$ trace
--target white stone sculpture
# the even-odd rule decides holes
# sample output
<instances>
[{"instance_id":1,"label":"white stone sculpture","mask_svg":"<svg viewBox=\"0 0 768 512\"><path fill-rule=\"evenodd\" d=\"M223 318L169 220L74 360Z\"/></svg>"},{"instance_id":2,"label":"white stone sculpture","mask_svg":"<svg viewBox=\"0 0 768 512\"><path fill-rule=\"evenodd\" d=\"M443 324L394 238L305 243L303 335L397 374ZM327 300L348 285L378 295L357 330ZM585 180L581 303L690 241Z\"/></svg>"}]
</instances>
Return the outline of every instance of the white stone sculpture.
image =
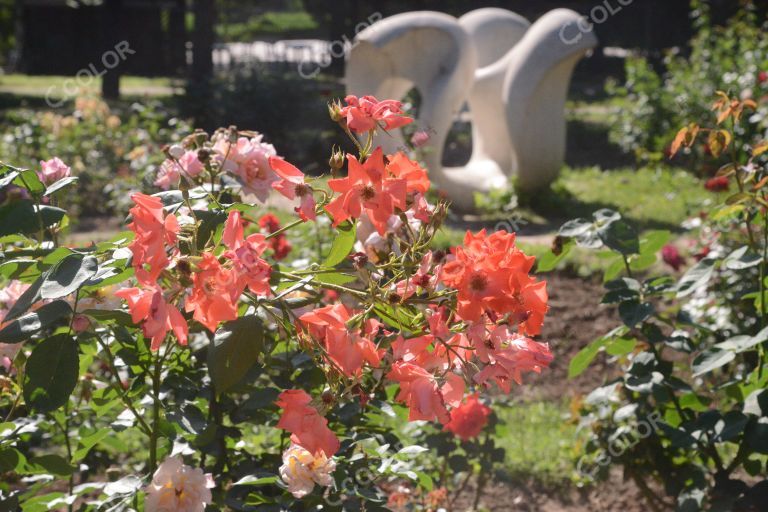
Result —
<instances>
[{"instance_id":1,"label":"white stone sculpture","mask_svg":"<svg viewBox=\"0 0 768 512\"><path fill-rule=\"evenodd\" d=\"M400 99L414 87L422 97L416 125L430 132L430 139L424 149L424 162L436 187L444 191L457 207L468 211L474 208L474 193L506 186L510 177L515 176L520 190L532 191L547 185L555 179L563 163L565 148L565 128L564 107L571 75L576 63L598 42L591 32L575 41L562 38L563 28L573 25L581 18L575 12L565 9L552 10L531 25L522 17L504 9L486 8L470 12L458 19L442 13L423 11L398 14L374 24L358 34L347 59L346 80L348 93L358 95L371 94L380 98ZM456 115L466 101L472 117L473 153L467 165L459 168L443 168L442 163L443 147ZM380 134L376 142L390 152L404 147L400 133Z\"/></svg>"}]
</instances>

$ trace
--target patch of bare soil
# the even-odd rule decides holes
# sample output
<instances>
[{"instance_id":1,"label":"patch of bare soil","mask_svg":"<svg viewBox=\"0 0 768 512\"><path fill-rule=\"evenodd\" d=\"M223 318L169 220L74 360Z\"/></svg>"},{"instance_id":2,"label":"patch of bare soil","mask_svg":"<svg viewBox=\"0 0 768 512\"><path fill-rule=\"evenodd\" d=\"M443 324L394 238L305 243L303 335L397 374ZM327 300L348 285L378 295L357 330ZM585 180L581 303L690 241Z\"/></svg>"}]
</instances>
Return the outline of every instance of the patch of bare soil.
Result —
<instances>
[{"instance_id":1,"label":"patch of bare soil","mask_svg":"<svg viewBox=\"0 0 768 512\"><path fill-rule=\"evenodd\" d=\"M597 486L584 489L543 489L534 482L496 482L486 487L481 497L477 510L487 510L491 512L646 512L650 510L637 486L631 481L623 481L621 469L615 468L608 480ZM474 489L470 489L458 498L453 508L453 512L462 512L474 510Z\"/></svg>"},{"instance_id":2,"label":"patch of bare soil","mask_svg":"<svg viewBox=\"0 0 768 512\"><path fill-rule=\"evenodd\" d=\"M599 279L585 279L561 273L544 275L543 279L547 281L550 309L546 317L540 340L549 343L554 359L549 368L540 375L527 376L523 387L517 390L525 399L558 400L586 394L612 376L612 370L605 362L600 354L588 369L575 379L568 379L568 368L571 358L592 341L608 332L621 323L615 310L599 303L605 291Z\"/></svg>"}]
</instances>

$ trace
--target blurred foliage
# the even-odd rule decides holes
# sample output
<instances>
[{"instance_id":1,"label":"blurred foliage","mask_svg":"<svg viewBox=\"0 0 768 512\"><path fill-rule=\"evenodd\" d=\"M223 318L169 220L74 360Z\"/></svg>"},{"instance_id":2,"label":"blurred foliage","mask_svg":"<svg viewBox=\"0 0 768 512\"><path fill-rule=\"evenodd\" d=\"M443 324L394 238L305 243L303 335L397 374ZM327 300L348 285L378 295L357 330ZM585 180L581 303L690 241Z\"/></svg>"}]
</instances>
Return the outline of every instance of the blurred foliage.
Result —
<instances>
[{"instance_id":1,"label":"blurred foliage","mask_svg":"<svg viewBox=\"0 0 768 512\"><path fill-rule=\"evenodd\" d=\"M76 99L73 110L65 114L52 111L37 111L24 108L5 112L3 123L8 126L0 142L0 154L4 161L13 161L26 168L37 169L40 161L59 156L80 180L79 192L72 200L71 217L84 216L121 215L126 213L130 192L141 188L142 177L162 161L163 155L158 149L162 144L179 140L178 133L189 132L189 125L174 116L158 102L135 103L127 107L112 107L97 98L80 97Z\"/></svg>"},{"instance_id":2,"label":"blurred foliage","mask_svg":"<svg viewBox=\"0 0 768 512\"><path fill-rule=\"evenodd\" d=\"M316 127L328 126L327 100L333 96L343 96L343 91L335 80L320 74L311 80L302 78L294 64L278 67L255 64L235 67L226 73L218 74L214 79L207 99L201 91L190 90L181 107L183 116L196 118L195 124L204 128L234 125L241 129L252 129L258 126L268 141L274 141L278 154L287 156L306 173L319 174L328 171L326 164L327 154L326 148L330 146L334 133L332 129L320 130ZM351 143L345 149L353 150Z\"/></svg>"},{"instance_id":3,"label":"blurred foliage","mask_svg":"<svg viewBox=\"0 0 768 512\"><path fill-rule=\"evenodd\" d=\"M626 59L626 84L608 83L608 92L615 98L625 101L629 108L621 109L611 132L611 140L646 160L661 160L678 128L689 122L704 122L709 119L709 103L716 91L721 90L733 96L760 98L768 94L768 40L765 36L768 25L759 15L751 2L720 26L714 23L709 2L705 0L692 0L692 16L697 33L690 42L690 55L682 55L672 50L664 59L664 71L657 72L646 57L636 56ZM764 106L753 114L737 135L750 140L768 128L768 106ZM695 154L686 159L688 167L694 168L700 160Z\"/></svg>"}]
</instances>

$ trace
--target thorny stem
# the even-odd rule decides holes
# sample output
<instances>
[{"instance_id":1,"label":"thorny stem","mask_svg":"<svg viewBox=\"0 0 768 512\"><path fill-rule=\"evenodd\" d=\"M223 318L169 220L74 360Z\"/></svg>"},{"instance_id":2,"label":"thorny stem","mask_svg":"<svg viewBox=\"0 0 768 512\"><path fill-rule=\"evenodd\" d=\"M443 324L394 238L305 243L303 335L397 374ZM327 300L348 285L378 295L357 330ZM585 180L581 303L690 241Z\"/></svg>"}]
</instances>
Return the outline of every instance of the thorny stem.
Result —
<instances>
[{"instance_id":1,"label":"thorny stem","mask_svg":"<svg viewBox=\"0 0 768 512\"><path fill-rule=\"evenodd\" d=\"M149 452L150 457L149 466L149 473L153 474L157 466L157 447L158 443L161 405L159 396L160 392L162 370L164 361L170 349L166 348L166 352L162 356L158 353L156 357L154 370L152 376L152 395L153 401L152 420L152 424L150 432L150 441Z\"/></svg>"},{"instance_id":2,"label":"thorny stem","mask_svg":"<svg viewBox=\"0 0 768 512\"><path fill-rule=\"evenodd\" d=\"M488 451L490 440L490 434L486 429L485 438L483 444L483 456L480 462L481 466L478 475L477 486L472 509L476 511L479 505L483 490L487 482L488 464L487 465Z\"/></svg>"},{"instance_id":3,"label":"thorny stem","mask_svg":"<svg viewBox=\"0 0 768 512\"><path fill-rule=\"evenodd\" d=\"M119 373L116 366L114 357L108 345L100 336L96 335L97 341L106 355L110 371L110 372L117 382L113 385L119 394L122 401L134 416L137 421L142 432L149 437L151 437L151 429L142 416L137 410L123 388L120 380Z\"/></svg>"}]
</instances>

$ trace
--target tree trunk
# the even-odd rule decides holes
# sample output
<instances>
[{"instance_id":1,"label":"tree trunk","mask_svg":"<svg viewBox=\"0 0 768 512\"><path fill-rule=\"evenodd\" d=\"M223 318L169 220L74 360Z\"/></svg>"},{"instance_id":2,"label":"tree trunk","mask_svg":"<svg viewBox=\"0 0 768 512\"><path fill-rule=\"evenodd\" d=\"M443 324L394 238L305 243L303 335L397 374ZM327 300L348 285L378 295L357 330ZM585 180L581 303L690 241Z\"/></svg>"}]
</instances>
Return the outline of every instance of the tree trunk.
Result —
<instances>
[{"instance_id":1,"label":"tree trunk","mask_svg":"<svg viewBox=\"0 0 768 512\"><path fill-rule=\"evenodd\" d=\"M214 0L194 0L193 8L194 18L194 27L192 37L193 48L192 53L193 60L188 81L187 94L187 101L196 126L205 128L209 128L212 121L210 106L212 102L212 91L211 82L213 75L213 52L215 17L215 7Z\"/></svg>"},{"instance_id":2,"label":"tree trunk","mask_svg":"<svg viewBox=\"0 0 768 512\"><path fill-rule=\"evenodd\" d=\"M194 0L194 5L193 10L194 14L193 49L192 81L199 83L209 83L213 73L213 52L215 17L215 7L214 0Z\"/></svg>"},{"instance_id":3,"label":"tree trunk","mask_svg":"<svg viewBox=\"0 0 768 512\"><path fill-rule=\"evenodd\" d=\"M121 20L122 0L105 0L104 5L104 17L103 48L104 52L112 50L122 39ZM116 66L106 70L102 77L101 92L104 99L118 99L120 95L120 82L121 62L118 62Z\"/></svg>"}]
</instances>

